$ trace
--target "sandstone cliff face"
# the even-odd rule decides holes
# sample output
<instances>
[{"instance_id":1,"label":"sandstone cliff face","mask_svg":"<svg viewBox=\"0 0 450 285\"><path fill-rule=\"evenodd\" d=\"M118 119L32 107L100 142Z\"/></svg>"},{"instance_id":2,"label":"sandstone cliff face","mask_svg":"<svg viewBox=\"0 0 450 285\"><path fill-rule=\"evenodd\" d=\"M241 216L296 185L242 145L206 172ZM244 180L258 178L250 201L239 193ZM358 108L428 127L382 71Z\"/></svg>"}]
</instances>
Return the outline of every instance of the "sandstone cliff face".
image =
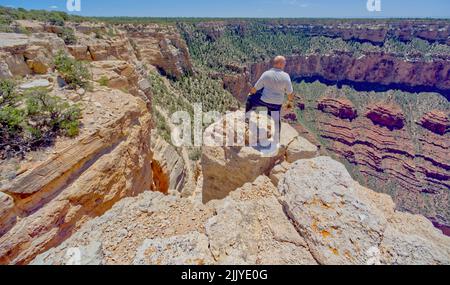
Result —
<instances>
[{"instance_id":1,"label":"sandstone cliff face","mask_svg":"<svg viewBox=\"0 0 450 285\"><path fill-rule=\"evenodd\" d=\"M133 48L137 50L138 59L142 62L154 66L166 75L175 78L179 78L185 75L194 73L192 64L190 60L189 52L185 42L174 27L163 27L156 25L126 25L121 28L129 39L133 46Z\"/></svg>"},{"instance_id":2,"label":"sandstone cliff face","mask_svg":"<svg viewBox=\"0 0 450 285\"><path fill-rule=\"evenodd\" d=\"M152 124L149 109L151 105L151 95L145 73L135 61L134 52L129 53L125 42L114 40L95 41L89 36L79 36L80 44L94 41L102 46L96 50L91 44L85 50L91 60L103 60L93 62L90 66L94 79L89 90L81 89L77 91L60 88L57 78L57 74L53 72L53 57L58 50L73 52L73 49L66 47L63 41L55 35L53 30L44 29L44 33L31 35L1 34L0 56L1 78L15 78L22 83L19 88L25 89L43 85L51 94L81 105L83 113L81 132L76 139L59 138L54 146L42 151L30 154L29 161L20 161L16 174L5 180L2 172L0 186L0 264L25 264L42 252L62 242L87 221L102 214L123 198L137 195L153 186L152 164L153 160L150 139ZM96 81L103 77L107 78L108 86L100 86Z\"/></svg>"},{"instance_id":3,"label":"sandstone cliff face","mask_svg":"<svg viewBox=\"0 0 450 285\"><path fill-rule=\"evenodd\" d=\"M57 51L65 48L64 41L56 36L55 34L49 34L45 33L41 34L34 34L31 36L21 34L5 33L0 33L1 42L0 45L0 79L11 78L18 76L24 76L32 73L41 74L47 73L53 66L52 58Z\"/></svg>"},{"instance_id":4,"label":"sandstone cliff face","mask_svg":"<svg viewBox=\"0 0 450 285\"><path fill-rule=\"evenodd\" d=\"M86 221L91 218L102 214L118 201L128 196L133 196L149 188L152 182L150 135L151 118L143 101L119 91L87 93L88 102L96 102L102 109L103 116L99 118L96 110L95 117L88 114L83 118L84 122L88 126L95 122L94 129L88 130L76 140L61 148L57 148L49 158L2 187L2 195L14 197L14 206L1 216L1 227L4 234L0 238L0 260L2 264L11 263L18 264L27 263L38 254L61 242ZM90 107L96 109L95 105Z\"/></svg>"}]
</instances>

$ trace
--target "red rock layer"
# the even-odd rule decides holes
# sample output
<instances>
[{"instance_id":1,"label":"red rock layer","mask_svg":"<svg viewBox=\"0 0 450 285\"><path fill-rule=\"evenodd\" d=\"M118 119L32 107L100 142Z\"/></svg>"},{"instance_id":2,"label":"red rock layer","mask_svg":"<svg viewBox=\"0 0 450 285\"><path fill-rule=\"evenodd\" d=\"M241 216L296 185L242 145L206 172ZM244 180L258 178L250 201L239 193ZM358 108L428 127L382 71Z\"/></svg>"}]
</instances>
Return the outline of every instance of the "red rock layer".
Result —
<instances>
[{"instance_id":1,"label":"red rock layer","mask_svg":"<svg viewBox=\"0 0 450 285\"><path fill-rule=\"evenodd\" d=\"M336 98L321 98L318 103L318 109L323 112L331 114L342 119L346 119L353 120L359 115L353 104L350 100L342 98L334 99Z\"/></svg>"},{"instance_id":2,"label":"red rock layer","mask_svg":"<svg viewBox=\"0 0 450 285\"><path fill-rule=\"evenodd\" d=\"M405 124L405 117L400 107L392 105L388 105L379 103L372 106L368 106L366 115L373 123L377 125L386 127L391 130L398 129L402 129Z\"/></svg>"},{"instance_id":3,"label":"red rock layer","mask_svg":"<svg viewBox=\"0 0 450 285\"><path fill-rule=\"evenodd\" d=\"M450 213L448 208L450 184L450 141L448 135L440 135L423 128L414 139L407 130L404 123L404 117L400 107L387 104L376 104L367 106L367 116L360 116L353 120L340 118L339 113L347 110L346 105L342 105L342 110L336 109L339 105L335 104L331 112L327 112L327 108L317 111L317 126L322 137L328 140L328 150L356 165L363 178L380 186L380 190L398 190L391 193L400 207L415 213L423 214L443 225L450 226ZM423 195L429 195L425 199Z\"/></svg>"},{"instance_id":4,"label":"red rock layer","mask_svg":"<svg viewBox=\"0 0 450 285\"><path fill-rule=\"evenodd\" d=\"M421 120L420 123L423 127L437 134L442 135L450 131L450 120L448 114L445 113L441 111L435 110L433 110L425 115Z\"/></svg>"}]
</instances>

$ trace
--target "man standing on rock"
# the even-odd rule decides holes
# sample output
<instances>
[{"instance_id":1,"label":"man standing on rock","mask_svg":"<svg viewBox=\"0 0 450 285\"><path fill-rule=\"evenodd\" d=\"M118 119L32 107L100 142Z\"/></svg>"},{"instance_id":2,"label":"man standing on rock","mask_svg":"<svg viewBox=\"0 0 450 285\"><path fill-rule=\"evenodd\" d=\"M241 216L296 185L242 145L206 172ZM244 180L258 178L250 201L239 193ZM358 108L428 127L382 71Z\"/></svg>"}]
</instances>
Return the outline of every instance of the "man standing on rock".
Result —
<instances>
[{"instance_id":1,"label":"man standing on rock","mask_svg":"<svg viewBox=\"0 0 450 285\"><path fill-rule=\"evenodd\" d=\"M267 107L269 114L275 122L275 134L278 135L275 142L278 143L280 138L281 130L281 120L280 115L282 107L285 101L285 97L287 93L289 103L291 104L294 98L293 88L290 76L284 70L286 66L286 58L282 56L278 56L273 59L273 68L272 68L264 73L252 89L246 105L246 112L247 114L254 109L258 107Z\"/></svg>"}]
</instances>

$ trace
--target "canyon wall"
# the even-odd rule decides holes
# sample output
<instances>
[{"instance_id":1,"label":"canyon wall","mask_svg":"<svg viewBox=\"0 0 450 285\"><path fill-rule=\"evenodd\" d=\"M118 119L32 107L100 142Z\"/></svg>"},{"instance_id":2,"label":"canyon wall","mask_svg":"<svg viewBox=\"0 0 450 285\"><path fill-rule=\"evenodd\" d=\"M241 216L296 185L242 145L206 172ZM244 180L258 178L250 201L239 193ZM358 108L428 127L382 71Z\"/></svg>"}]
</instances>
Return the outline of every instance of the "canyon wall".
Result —
<instances>
[{"instance_id":1,"label":"canyon wall","mask_svg":"<svg viewBox=\"0 0 450 285\"><path fill-rule=\"evenodd\" d=\"M97 25L90 23L67 23L75 32L77 43L66 45L56 32L61 28L33 21L33 34L0 33L0 79L15 79L24 89L42 85L53 95L64 99L71 104L80 104L82 112L80 135L74 139L59 138L54 146L28 154L25 160L8 159L0 164L0 264L26 264L39 254L61 243L79 229L84 223L106 212L120 200L151 190L165 192L169 190L182 191L184 167L182 160L174 156L175 150L156 141L152 143L151 135L153 126L151 110L152 91L148 79L148 71L153 68L173 77L179 77L193 72L186 46L179 36L167 27L149 25L146 30L139 29L135 30L127 26L116 27L113 35L93 35L102 31ZM87 89L72 90L65 87L55 69L53 59L60 50L78 60L87 62L92 77ZM17 24L30 25L26 20ZM153 151L160 152L154 157Z\"/></svg>"}]
</instances>

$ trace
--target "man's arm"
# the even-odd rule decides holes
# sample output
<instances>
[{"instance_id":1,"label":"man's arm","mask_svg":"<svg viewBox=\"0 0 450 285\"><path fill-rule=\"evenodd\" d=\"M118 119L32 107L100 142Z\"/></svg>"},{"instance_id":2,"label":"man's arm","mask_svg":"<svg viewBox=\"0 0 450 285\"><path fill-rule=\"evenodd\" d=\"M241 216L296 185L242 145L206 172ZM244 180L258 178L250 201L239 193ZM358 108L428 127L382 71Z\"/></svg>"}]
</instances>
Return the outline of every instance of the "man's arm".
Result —
<instances>
[{"instance_id":1,"label":"man's arm","mask_svg":"<svg viewBox=\"0 0 450 285\"><path fill-rule=\"evenodd\" d=\"M292 104L295 98L295 94L293 89L292 82L293 81L289 80L288 85L286 91L288 95L288 100L289 102L287 103Z\"/></svg>"},{"instance_id":2,"label":"man's arm","mask_svg":"<svg viewBox=\"0 0 450 285\"><path fill-rule=\"evenodd\" d=\"M265 87L264 84L265 86L265 81L266 73L264 73L255 85L251 90L250 92L252 96L253 95L256 94L258 90L260 90Z\"/></svg>"}]
</instances>

